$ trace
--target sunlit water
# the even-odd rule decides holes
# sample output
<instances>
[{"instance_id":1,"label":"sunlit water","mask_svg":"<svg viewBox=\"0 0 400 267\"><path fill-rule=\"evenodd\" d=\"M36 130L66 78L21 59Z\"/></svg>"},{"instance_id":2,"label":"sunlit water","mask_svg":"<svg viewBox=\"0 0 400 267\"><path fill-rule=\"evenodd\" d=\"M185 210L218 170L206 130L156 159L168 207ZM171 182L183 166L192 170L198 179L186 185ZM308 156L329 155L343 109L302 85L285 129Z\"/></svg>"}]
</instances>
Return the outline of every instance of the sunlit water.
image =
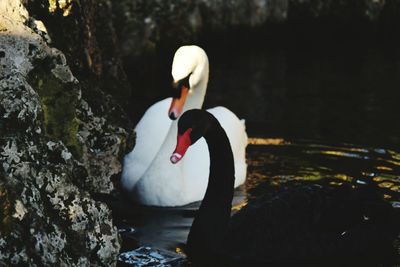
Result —
<instances>
[{"instance_id":1,"label":"sunlit water","mask_svg":"<svg viewBox=\"0 0 400 267\"><path fill-rule=\"evenodd\" d=\"M283 45L273 40L251 47L243 41L210 38L200 43L207 50L210 60L210 81L205 106L223 105L231 109L241 118L245 118L250 141L247 151L248 175L246 184L236 191L234 201L234 210L239 210L248 200L272 192L280 186L294 185L308 182L335 185L350 183L356 186L371 182L393 206L400 208L400 115L398 103L400 96L400 54L398 49L384 47L374 44L341 41L330 43L316 43L305 40ZM156 252L142 249L143 255L136 253L136 259L141 259L143 264L164 266L169 260L176 265L176 259L182 251L198 203L175 209L133 208L125 203L120 205L114 212L117 224L123 229L133 226L134 232L124 234L123 251L146 246L168 252L158 260ZM132 111L132 117L137 120L148 105L167 95L170 82L169 71L172 50L167 53L162 53L154 71L156 79L145 77L134 85L147 89L136 93L133 101L137 101ZM156 257L146 257L153 252Z\"/></svg>"}]
</instances>

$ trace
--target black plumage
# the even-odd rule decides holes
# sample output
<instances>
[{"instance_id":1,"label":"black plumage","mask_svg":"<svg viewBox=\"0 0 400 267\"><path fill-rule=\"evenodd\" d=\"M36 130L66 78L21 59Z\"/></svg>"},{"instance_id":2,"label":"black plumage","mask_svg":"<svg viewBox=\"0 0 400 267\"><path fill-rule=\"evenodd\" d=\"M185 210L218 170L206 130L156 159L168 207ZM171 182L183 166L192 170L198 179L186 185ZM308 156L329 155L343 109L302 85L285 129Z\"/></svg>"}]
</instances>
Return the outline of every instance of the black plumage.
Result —
<instances>
[{"instance_id":1,"label":"black plumage","mask_svg":"<svg viewBox=\"0 0 400 267\"><path fill-rule=\"evenodd\" d=\"M226 134L214 117L205 111L199 110L191 110L182 115L178 124L178 132L183 133L189 128L193 129L190 136L192 145L201 137L206 138L210 153L210 175L207 191L189 233L187 244L187 253L194 263L207 265L252 266L329 266L373 266L379 263L389 263L394 254L393 243L399 233L400 223L398 211L382 198L381 194L371 186L365 185L357 187L349 185L333 186L310 184L283 189L250 202L230 219L230 213L233 194L234 174L233 157Z\"/></svg>"}]
</instances>

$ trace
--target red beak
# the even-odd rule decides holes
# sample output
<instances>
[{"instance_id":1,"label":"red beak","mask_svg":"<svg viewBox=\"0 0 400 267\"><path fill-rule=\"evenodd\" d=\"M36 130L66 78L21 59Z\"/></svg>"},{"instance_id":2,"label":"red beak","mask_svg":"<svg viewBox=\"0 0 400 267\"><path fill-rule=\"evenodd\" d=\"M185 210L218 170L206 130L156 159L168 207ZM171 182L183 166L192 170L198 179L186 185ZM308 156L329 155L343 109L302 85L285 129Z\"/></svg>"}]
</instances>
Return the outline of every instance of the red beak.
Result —
<instances>
[{"instance_id":1,"label":"red beak","mask_svg":"<svg viewBox=\"0 0 400 267\"><path fill-rule=\"evenodd\" d=\"M190 134L192 130L192 128L188 128L183 134L177 136L177 144L175 149L173 153L170 158L171 162L174 164L175 164L181 160L185 154L188 148L192 143L190 138Z\"/></svg>"}]
</instances>

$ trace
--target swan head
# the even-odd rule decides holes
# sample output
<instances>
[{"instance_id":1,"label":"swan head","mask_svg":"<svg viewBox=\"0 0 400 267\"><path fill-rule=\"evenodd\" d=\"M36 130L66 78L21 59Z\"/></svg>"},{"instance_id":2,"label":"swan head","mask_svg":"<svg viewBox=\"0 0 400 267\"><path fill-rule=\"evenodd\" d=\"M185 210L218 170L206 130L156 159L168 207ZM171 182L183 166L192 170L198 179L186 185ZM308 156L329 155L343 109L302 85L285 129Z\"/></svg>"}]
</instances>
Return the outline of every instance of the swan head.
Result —
<instances>
[{"instance_id":1,"label":"swan head","mask_svg":"<svg viewBox=\"0 0 400 267\"><path fill-rule=\"evenodd\" d=\"M168 113L169 117L173 120L177 119L185 110L193 108L200 108L204 99L205 91L208 80L209 64L207 55L203 49L194 45L182 46L176 51L173 60L171 73L173 80L173 98Z\"/></svg>"},{"instance_id":2,"label":"swan head","mask_svg":"<svg viewBox=\"0 0 400 267\"><path fill-rule=\"evenodd\" d=\"M170 158L171 162L174 164L180 161L184 156L188 148L195 143L202 137L206 135L212 127L213 122L215 123L216 119L212 115L206 111L198 109L191 109L193 110L186 111L180 118L178 122L178 126L177 143L176 147Z\"/></svg>"}]
</instances>

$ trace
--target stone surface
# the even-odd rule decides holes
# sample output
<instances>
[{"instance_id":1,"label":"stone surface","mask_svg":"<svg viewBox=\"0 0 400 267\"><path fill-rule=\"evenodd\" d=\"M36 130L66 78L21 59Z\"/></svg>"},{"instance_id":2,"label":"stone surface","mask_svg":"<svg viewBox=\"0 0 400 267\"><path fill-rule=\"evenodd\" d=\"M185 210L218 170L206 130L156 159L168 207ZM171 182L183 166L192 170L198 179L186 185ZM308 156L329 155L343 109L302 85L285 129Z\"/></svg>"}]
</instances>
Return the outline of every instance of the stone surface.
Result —
<instances>
[{"instance_id":1,"label":"stone surface","mask_svg":"<svg viewBox=\"0 0 400 267\"><path fill-rule=\"evenodd\" d=\"M66 1L62 0L25 0L27 8L31 17L44 22L52 42L52 46L62 51L66 55L67 62L75 76L81 83L82 94L84 99L86 99L93 109L100 109L104 107L104 103L109 102L106 97L102 96L98 91L102 91L110 95L122 105L128 105L129 93L130 85L127 81L126 74L122 68L112 16L111 4L110 0L90 0L82 1L70 0ZM115 119L116 116L109 116L109 118Z\"/></svg>"},{"instance_id":2,"label":"stone surface","mask_svg":"<svg viewBox=\"0 0 400 267\"><path fill-rule=\"evenodd\" d=\"M79 82L77 93L72 93L75 89L71 87L67 89L57 86L57 82L47 77L45 79L54 90L47 90L40 79L48 70L49 63L44 60L35 63L35 68L29 76L30 82L34 85L42 99L42 103L48 103L45 115L49 112L53 115L45 117L46 129L51 128L51 134L57 138L61 139L84 164L88 173L82 181L83 187L93 193L108 193L113 188L108 178L119 173L121 167L120 160L124 154L126 142L132 143L132 135L127 139L127 131L131 132L132 126L122 109L124 105L129 105L129 94L131 89L121 63L117 46L117 42L110 14L110 2L106 0L94 1L57 1L39 0L35 1L27 1L26 5L32 18L42 20L46 26L51 45L62 51L64 55L61 60L70 67L71 71ZM80 107L74 109L69 108L73 101ZM57 101L53 101L54 97L60 93L63 97ZM61 116L64 123L58 125L54 122L60 121ZM78 135L71 134L70 130L77 131ZM51 70L57 74L57 70Z\"/></svg>"},{"instance_id":3,"label":"stone surface","mask_svg":"<svg viewBox=\"0 0 400 267\"><path fill-rule=\"evenodd\" d=\"M235 0L224 1L220 0L184 1L167 0L163 1L157 0L113 0L112 5L117 34L120 39L121 54L130 61L146 53L153 51L160 42L168 42L175 46L195 42L201 34L214 31L228 31L236 27L249 28L262 27L269 23L295 22L320 18L327 18L338 23L349 23L363 21L381 23L382 21L389 22L387 27L399 21L400 5L397 0L251 0L247 1Z\"/></svg>"},{"instance_id":4,"label":"stone surface","mask_svg":"<svg viewBox=\"0 0 400 267\"><path fill-rule=\"evenodd\" d=\"M237 26L246 26L253 27L263 25L267 20L276 21L282 21L286 19L287 15L288 1L274 0L227 1L216 0L196 1L186 1L182 0L176 1L171 0L163 1L152 0L118 1L114 0L112 5L115 16L115 23L120 42L121 51L124 57L134 58L140 56L144 53L154 50L158 42L167 40L175 44L190 42L195 41L199 34L205 30L228 30L232 27Z\"/></svg>"},{"instance_id":5,"label":"stone surface","mask_svg":"<svg viewBox=\"0 0 400 267\"><path fill-rule=\"evenodd\" d=\"M0 265L59 266L111 266L115 265L120 246L120 242L116 227L112 223L111 212L105 204L93 200L91 195L95 193L109 193L113 188L110 178L121 171L120 159L124 153L128 135L125 129L127 122L124 115L110 96L94 84L90 92L96 95L96 99L82 92L89 87L90 80L79 81L70 69L64 54L49 42L55 39L49 35L45 23L30 16L22 2L18 0L2 0L0 4L0 193ZM76 68L77 74L82 74L85 68ZM99 103L93 110L88 102ZM63 15L69 15L68 10Z\"/></svg>"}]
</instances>

